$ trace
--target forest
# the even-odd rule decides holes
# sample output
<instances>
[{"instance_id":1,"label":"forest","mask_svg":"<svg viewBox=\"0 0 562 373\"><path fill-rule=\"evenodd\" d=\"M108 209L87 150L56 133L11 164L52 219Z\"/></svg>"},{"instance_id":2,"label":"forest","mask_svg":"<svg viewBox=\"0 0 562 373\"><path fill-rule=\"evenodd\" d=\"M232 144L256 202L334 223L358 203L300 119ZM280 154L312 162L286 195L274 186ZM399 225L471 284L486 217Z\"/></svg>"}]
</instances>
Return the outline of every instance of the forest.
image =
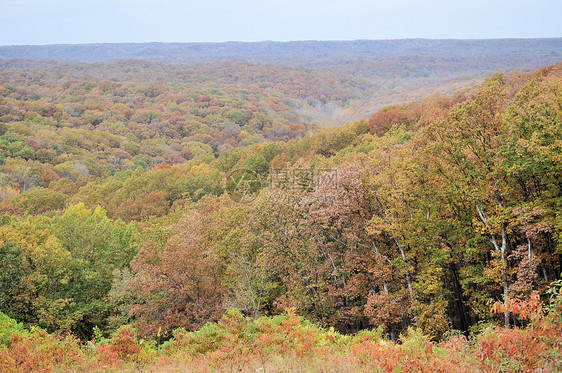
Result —
<instances>
[{"instance_id":1,"label":"forest","mask_svg":"<svg viewBox=\"0 0 562 373\"><path fill-rule=\"evenodd\" d=\"M286 371L562 371L562 63L532 71L490 74L481 84L383 108L365 119L324 128L309 115L331 102L341 108L375 90L372 82L340 72L243 62L220 62L191 66L147 62L72 64L11 60L0 69L0 371Z\"/></svg>"}]
</instances>

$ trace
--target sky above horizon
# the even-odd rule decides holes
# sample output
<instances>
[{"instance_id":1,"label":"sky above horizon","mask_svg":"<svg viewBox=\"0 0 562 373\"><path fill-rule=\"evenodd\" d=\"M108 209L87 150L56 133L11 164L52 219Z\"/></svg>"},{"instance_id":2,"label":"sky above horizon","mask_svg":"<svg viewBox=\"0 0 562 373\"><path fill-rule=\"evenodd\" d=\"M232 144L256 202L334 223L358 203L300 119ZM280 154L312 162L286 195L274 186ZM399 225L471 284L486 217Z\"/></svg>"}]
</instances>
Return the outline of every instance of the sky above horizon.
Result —
<instances>
[{"instance_id":1,"label":"sky above horizon","mask_svg":"<svg viewBox=\"0 0 562 373\"><path fill-rule=\"evenodd\" d=\"M157 0L0 0L0 45L61 44L127 42L190 42L324 40L385 39L420 38L443 39L534 38L562 37L562 1L558 0L476 0L457 2L441 0L337 0L215 0L203 1Z\"/></svg>"}]
</instances>

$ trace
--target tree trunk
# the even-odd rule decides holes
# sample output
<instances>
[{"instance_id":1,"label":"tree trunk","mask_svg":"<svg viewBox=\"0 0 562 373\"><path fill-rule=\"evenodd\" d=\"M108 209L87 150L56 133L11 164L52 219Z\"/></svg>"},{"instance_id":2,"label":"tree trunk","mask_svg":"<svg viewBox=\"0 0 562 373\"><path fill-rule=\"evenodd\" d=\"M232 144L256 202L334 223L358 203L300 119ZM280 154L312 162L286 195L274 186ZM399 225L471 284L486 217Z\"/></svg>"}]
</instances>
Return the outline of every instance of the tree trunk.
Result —
<instances>
[{"instance_id":1,"label":"tree trunk","mask_svg":"<svg viewBox=\"0 0 562 373\"><path fill-rule=\"evenodd\" d=\"M507 269L507 265L505 257L507 246L507 241L506 224L502 222L501 229L501 247L499 246L495 236L489 226L487 222L487 218L481 206L476 202L476 208L480 218L490 233L490 241L494 248L494 250L500 254L501 262L505 269ZM507 311L508 299L509 294L508 287L507 275L504 273L502 276L503 289L504 303L505 308L504 315L505 327L509 328L510 323L509 318L509 311ZM501 204L499 201L498 204L501 208Z\"/></svg>"},{"instance_id":2,"label":"tree trunk","mask_svg":"<svg viewBox=\"0 0 562 373\"><path fill-rule=\"evenodd\" d=\"M507 310L508 302L508 284L505 275L503 275L503 288L504 300L504 304L505 308L504 315L505 328L509 328L510 324L509 317L509 311Z\"/></svg>"}]
</instances>

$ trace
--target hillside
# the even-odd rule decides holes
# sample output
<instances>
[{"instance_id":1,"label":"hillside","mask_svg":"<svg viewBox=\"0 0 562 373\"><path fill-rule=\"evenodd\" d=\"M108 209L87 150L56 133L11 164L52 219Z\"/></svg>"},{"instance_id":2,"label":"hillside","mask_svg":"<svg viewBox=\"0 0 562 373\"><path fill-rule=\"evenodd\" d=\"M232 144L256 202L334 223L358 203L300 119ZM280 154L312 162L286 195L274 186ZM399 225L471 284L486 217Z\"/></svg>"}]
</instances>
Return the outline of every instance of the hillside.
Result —
<instances>
[{"instance_id":1,"label":"hillside","mask_svg":"<svg viewBox=\"0 0 562 373\"><path fill-rule=\"evenodd\" d=\"M0 96L2 201L0 205L1 313L0 358L1 369L38 370L109 369L204 370L208 363L222 370L249 367L335 367L348 364L352 370L386 369L390 366L431 366L440 371L560 370L560 256L562 181L562 64L545 67L531 73L494 74L479 85L447 95L431 95L422 100L386 107L365 120L322 129L296 123L295 101L328 98L337 100L365 89L360 79L349 82L336 73L326 90L317 72L277 67L268 74L261 64L235 63L198 66L185 70L183 65L167 65L157 85L151 73L160 67L143 62L65 65L57 63L25 62L3 69ZM127 80L111 80L112 73L129 68ZM167 72L182 74L186 85L166 76ZM75 338L94 341L82 347ZM337 86L344 93L329 96ZM206 78L216 70L216 80Z\"/></svg>"}]
</instances>

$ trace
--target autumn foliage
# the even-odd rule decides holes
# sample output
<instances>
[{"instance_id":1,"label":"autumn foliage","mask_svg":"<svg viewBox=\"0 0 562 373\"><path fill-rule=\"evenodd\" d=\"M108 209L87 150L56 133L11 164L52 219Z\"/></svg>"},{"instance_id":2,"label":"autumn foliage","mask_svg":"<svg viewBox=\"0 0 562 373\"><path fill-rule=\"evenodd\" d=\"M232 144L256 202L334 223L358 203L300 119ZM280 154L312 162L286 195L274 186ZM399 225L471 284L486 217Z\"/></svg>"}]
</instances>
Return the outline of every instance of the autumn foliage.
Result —
<instances>
[{"instance_id":1,"label":"autumn foliage","mask_svg":"<svg viewBox=\"0 0 562 373\"><path fill-rule=\"evenodd\" d=\"M0 88L0 256L0 367L1 371L178 370L299 370L326 371L344 367L351 371L560 371L561 331L560 256L562 252L562 141L562 64L529 73L497 74L475 87L444 97L434 95L422 101L390 107L374 114L371 119L308 133L282 96L262 95L256 86L246 92L234 81L221 94L209 85L203 91L135 81L63 80L53 83L53 91L43 86L42 74L20 71ZM245 190L252 197L240 203L228 188L239 186L235 171L249 172L258 183ZM263 91L292 93L288 87L272 85L269 74L263 78ZM297 93L312 101L310 87L303 85ZM242 78L251 81L255 66Z\"/></svg>"},{"instance_id":2,"label":"autumn foliage","mask_svg":"<svg viewBox=\"0 0 562 373\"><path fill-rule=\"evenodd\" d=\"M527 307L533 320L527 329L490 328L469 341L463 336L452 336L439 343L433 342L419 329L409 328L400 338L399 344L383 338L381 329L346 336L334 331L321 328L299 317L291 310L286 314L254 320L244 317L238 310L229 310L217 323L209 323L193 333L178 328L171 339L159 347L138 339L135 330L125 328L115 333L111 338L83 343L68 335L50 335L40 330L27 331L2 314L2 344L0 348L0 366L3 371L39 371L116 369L127 371L138 369L157 371L181 370L186 371L254 371L261 368L270 371L300 370L315 371L337 370L360 371L428 371L447 372L554 371L560 369L562 289L559 283L550 288L551 300L546 308L537 300Z\"/></svg>"}]
</instances>

